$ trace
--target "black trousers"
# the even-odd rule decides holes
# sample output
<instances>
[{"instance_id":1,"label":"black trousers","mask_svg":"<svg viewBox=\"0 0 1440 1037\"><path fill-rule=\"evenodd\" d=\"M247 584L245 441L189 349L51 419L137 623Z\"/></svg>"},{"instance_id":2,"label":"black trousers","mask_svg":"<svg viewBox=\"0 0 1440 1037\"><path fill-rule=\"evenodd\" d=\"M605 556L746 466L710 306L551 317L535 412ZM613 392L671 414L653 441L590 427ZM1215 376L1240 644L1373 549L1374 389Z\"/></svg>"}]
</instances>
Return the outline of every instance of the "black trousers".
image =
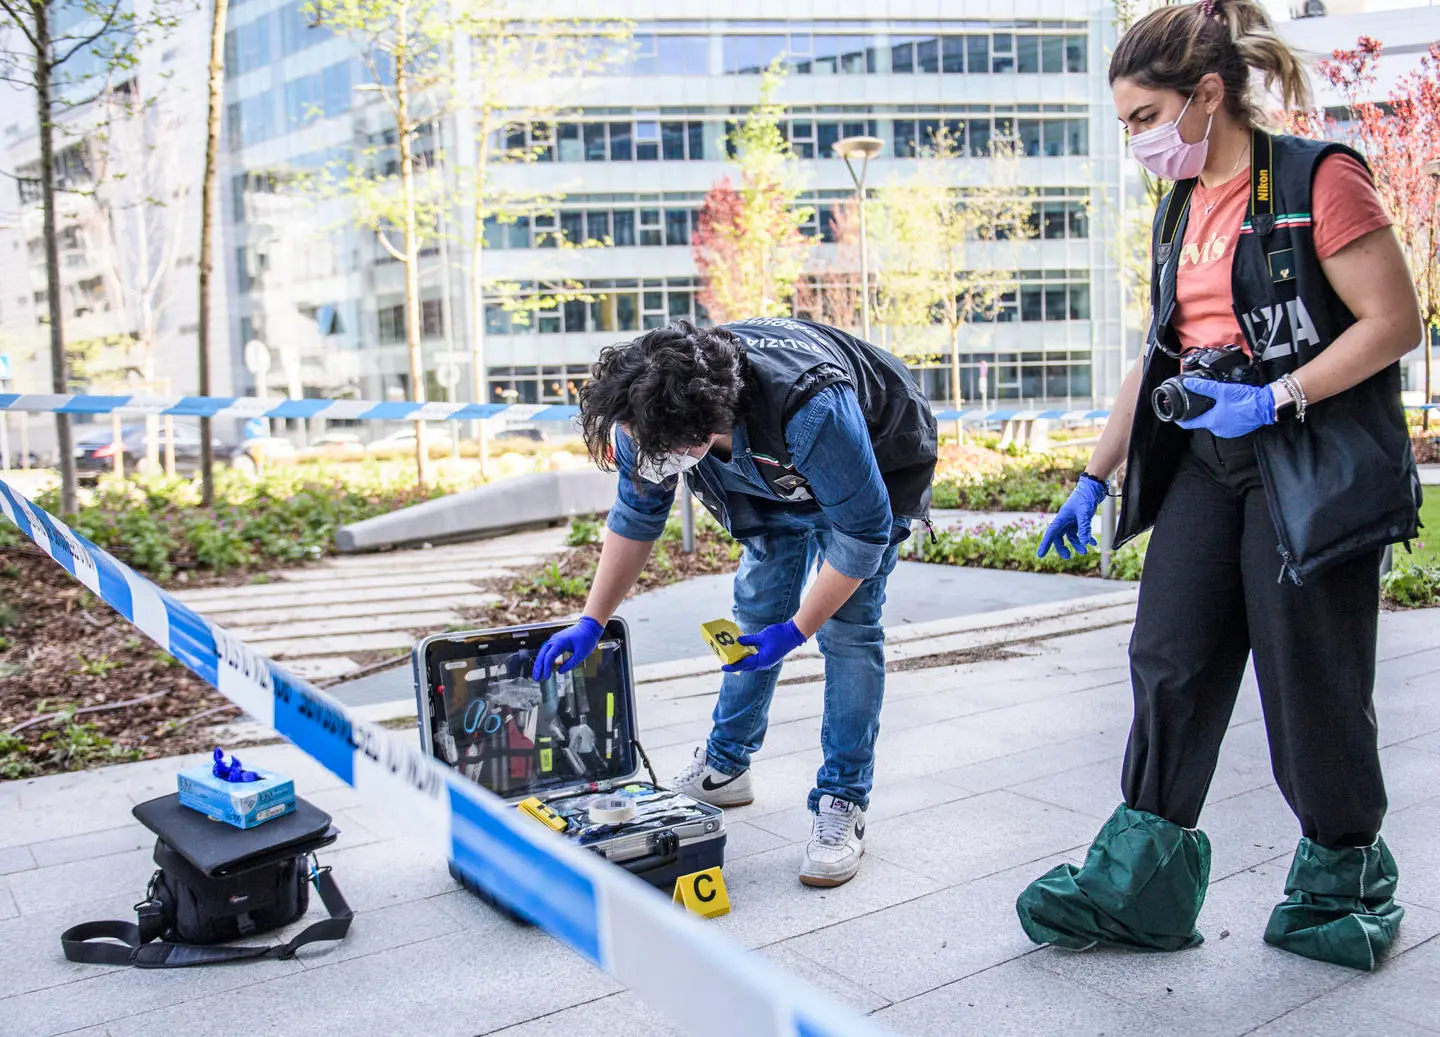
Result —
<instances>
[{"instance_id":1,"label":"black trousers","mask_svg":"<svg viewBox=\"0 0 1440 1037\"><path fill-rule=\"evenodd\" d=\"M1197 826L1249 655L1253 652L1275 780L1306 836L1326 847L1369 845L1377 837L1387 805L1378 754L1376 721L1372 702L1378 621L1380 552L1369 551L1308 578L1301 587L1279 579L1281 559L1251 437L1228 440L1197 430L1163 503L1147 551L1130 651L1135 714L1123 768L1122 788L1126 803L1191 829Z\"/></svg>"}]
</instances>

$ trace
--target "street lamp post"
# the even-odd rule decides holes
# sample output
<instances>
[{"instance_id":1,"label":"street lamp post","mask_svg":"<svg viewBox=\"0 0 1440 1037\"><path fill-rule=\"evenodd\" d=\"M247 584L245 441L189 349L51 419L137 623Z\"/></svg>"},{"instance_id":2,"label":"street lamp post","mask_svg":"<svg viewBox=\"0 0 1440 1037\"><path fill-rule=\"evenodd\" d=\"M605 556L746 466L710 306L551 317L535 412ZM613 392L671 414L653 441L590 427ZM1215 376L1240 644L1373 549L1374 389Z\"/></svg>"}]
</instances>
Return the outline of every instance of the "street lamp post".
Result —
<instances>
[{"instance_id":1,"label":"street lamp post","mask_svg":"<svg viewBox=\"0 0 1440 1037\"><path fill-rule=\"evenodd\" d=\"M861 312L862 324L862 338L869 343L870 337L870 297L865 185L865 180L869 161L883 150L883 140L868 135L842 138L833 145L834 154L843 159L857 190L859 209L859 223L862 288ZM852 164L852 158L862 159L861 169L858 176Z\"/></svg>"}]
</instances>

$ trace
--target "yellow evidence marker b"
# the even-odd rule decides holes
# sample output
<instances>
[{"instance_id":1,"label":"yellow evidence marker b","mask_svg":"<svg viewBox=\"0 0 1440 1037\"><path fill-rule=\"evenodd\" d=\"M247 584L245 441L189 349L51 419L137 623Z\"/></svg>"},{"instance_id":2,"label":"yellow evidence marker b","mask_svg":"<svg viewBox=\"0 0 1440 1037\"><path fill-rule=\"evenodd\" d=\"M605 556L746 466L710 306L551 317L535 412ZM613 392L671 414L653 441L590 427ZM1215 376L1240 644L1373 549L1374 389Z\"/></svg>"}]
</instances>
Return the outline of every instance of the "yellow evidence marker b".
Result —
<instances>
[{"instance_id":1,"label":"yellow evidence marker b","mask_svg":"<svg viewBox=\"0 0 1440 1037\"><path fill-rule=\"evenodd\" d=\"M738 639L741 635L741 629L730 619L718 619L702 624L701 630L706 642L725 665L732 665L747 656L755 654L756 649L752 646L738 644Z\"/></svg>"},{"instance_id":2,"label":"yellow evidence marker b","mask_svg":"<svg viewBox=\"0 0 1440 1037\"><path fill-rule=\"evenodd\" d=\"M707 918L717 917L730 913L730 903L720 867L716 867L677 878L671 902L683 904L688 911Z\"/></svg>"}]
</instances>

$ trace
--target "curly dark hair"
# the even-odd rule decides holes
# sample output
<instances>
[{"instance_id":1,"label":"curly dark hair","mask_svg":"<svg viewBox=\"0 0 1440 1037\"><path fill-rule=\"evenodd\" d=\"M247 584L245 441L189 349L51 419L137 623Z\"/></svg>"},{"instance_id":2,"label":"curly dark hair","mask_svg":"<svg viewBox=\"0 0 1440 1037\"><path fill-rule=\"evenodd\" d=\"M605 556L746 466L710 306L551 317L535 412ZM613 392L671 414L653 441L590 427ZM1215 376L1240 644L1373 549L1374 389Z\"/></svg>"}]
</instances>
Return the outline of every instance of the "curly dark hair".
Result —
<instances>
[{"instance_id":1,"label":"curly dark hair","mask_svg":"<svg viewBox=\"0 0 1440 1037\"><path fill-rule=\"evenodd\" d=\"M636 460L657 462L667 454L704 444L712 434L728 434L743 415L746 365L743 345L722 327L700 327L681 319L652 330L630 342L605 347L592 369L592 377L579 391L582 432L591 456L602 469L614 470L612 431L616 423L623 424L635 445Z\"/></svg>"}]
</instances>

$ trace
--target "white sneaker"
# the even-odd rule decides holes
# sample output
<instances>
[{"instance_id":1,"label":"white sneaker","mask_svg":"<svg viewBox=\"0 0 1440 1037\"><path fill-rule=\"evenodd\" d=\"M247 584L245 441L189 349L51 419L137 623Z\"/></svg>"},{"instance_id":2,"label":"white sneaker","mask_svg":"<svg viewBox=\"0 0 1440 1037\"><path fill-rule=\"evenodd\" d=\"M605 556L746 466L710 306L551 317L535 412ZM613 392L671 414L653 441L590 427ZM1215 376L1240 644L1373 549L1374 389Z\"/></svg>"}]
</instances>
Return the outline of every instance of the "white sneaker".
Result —
<instances>
[{"instance_id":1,"label":"white sneaker","mask_svg":"<svg viewBox=\"0 0 1440 1037\"><path fill-rule=\"evenodd\" d=\"M853 803L826 795L821 797L813 823L811 838L805 849L800 878L803 884L816 887L834 887L849 881L856 873L864 851L865 813Z\"/></svg>"},{"instance_id":2,"label":"white sneaker","mask_svg":"<svg viewBox=\"0 0 1440 1037\"><path fill-rule=\"evenodd\" d=\"M751 774L748 768L737 775L728 775L709 765L705 745L696 749L691 763L669 783L668 788L688 795L697 800L719 807L735 807L751 804L754 798Z\"/></svg>"}]
</instances>

